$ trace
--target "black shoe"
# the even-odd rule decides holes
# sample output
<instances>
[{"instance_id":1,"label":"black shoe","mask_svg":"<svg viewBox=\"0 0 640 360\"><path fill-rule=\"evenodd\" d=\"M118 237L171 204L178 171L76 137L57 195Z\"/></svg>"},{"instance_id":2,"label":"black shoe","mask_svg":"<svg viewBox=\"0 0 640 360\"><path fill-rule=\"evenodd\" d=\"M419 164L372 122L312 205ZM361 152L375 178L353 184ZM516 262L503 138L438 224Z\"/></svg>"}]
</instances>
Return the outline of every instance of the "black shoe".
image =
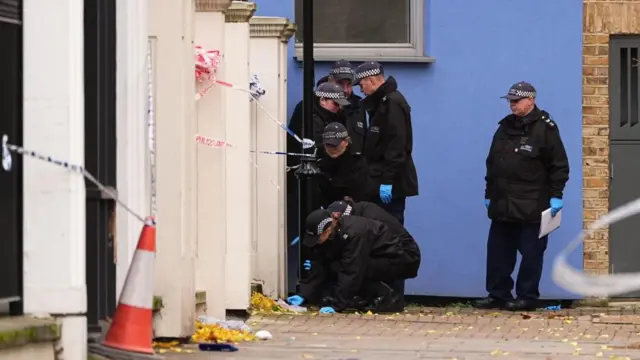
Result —
<instances>
[{"instance_id":1,"label":"black shoe","mask_svg":"<svg viewBox=\"0 0 640 360\"><path fill-rule=\"evenodd\" d=\"M475 301L473 306L476 308L483 309L497 309L502 308L505 306L506 302L502 300L490 296L485 298L479 299Z\"/></svg>"},{"instance_id":2,"label":"black shoe","mask_svg":"<svg viewBox=\"0 0 640 360\"><path fill-rule=\"evenodd\" d=\"M390 286L383 282L377 284L378 289L377 294L373 299L371 305L365 309L376 313L395 313L404 311L404 296L393 290Z\"/></svg>"},{"instance_id":3,"label":"black shoe","mask_svg":"<svg viewBox=\"0 0 640 360\"><path fill-rule=\"evenodd\" d=\"M505 309L511 311L532 311L536 310L536 305L537 301L529 299L518 299L511 301L507 302Z\"/></svg>"}]
</instances>

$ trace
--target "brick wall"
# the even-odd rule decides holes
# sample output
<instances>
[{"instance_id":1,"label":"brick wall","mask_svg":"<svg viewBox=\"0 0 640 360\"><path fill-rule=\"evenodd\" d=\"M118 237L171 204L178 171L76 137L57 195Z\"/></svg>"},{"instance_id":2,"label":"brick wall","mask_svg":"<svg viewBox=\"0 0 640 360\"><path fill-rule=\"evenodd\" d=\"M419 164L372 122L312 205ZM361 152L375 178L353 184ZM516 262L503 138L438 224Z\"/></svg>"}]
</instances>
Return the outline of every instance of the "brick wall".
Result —
<instances>
[{"instance_id":1,"label":"brick wall","mask_svg":"<svg viewBox=\"0 0 640 360\"><path fill-rule=\"evenodd\" d=\"M610 34L621 34L640 33L640 0L584 0L583 35L583 168L584 222L585 227L608 211L609 207L609 108L608 85L608 46ZM591 274L607 274L609 267L609 233L607 228L586 238L584 246L584 269Z\"/></svg>"}]
</instances>

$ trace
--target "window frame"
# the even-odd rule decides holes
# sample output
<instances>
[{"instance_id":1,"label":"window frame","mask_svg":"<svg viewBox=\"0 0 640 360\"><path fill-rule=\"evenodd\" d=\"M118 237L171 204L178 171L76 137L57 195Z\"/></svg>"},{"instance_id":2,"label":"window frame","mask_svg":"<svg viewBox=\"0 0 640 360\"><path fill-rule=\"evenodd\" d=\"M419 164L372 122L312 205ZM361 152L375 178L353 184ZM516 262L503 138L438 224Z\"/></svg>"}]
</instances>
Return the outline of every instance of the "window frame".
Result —
<instances>
[{"instance_id":1,"label":"window frame","mask_svg":"<svg viewBox=\"0 0 640 360\"><path fill-rule=\"evenodd\" d=\"M345 59L351 61L368 61L373 60L391 62L395 61L402 62L432 62L436 60L425 55L425 0L410 0L410 5L409 23L410 25L410 42L398 44L392 43L314 43L314 60L323 61L336 61L340 59ZM298 42L294 38L295 59L299 61L303 61L303 44Z\"/></svg>"}]
</instances>

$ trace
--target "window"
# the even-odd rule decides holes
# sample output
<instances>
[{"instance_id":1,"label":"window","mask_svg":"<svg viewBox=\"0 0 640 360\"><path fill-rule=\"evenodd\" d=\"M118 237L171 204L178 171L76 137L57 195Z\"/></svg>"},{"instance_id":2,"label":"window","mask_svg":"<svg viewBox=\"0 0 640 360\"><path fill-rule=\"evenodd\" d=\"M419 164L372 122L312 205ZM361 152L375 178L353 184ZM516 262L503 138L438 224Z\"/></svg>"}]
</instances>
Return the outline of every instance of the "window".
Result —
<instances>
[{"instance_id":1,"label":"window","mask_svg":"<svg viewBox=\"0 0 640 360\"><path fill-rule=\"evenodd\" d=\"M354 61L376 60L385 61L429 62L434 60L424 55L424 0L314 0L314 59L319 60L337 60L342 58ZM305 0L295 0L295 21L297 25L295 51L296 59L302 59L302 45L304 28L302 7Z\"/></svg>"}]
</instances>

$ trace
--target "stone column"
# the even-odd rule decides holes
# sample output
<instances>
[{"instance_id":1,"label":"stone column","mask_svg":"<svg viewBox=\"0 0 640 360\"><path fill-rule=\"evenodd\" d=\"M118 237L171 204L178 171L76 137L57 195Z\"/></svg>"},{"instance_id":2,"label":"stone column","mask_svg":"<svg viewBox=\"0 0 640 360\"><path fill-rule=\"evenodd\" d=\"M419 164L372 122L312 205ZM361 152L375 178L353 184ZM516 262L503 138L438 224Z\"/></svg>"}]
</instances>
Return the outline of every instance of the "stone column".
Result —
<instances>
[{"instance_id":1,"label":"stone column","mask_svg":"<svg viewBox=\"0 0 640 360\"><path fill-rule=\"evenodd\" d=\"M227 224L226 207L227 193L226 189L225 166L226 151L208 148L201 146L197 148L197 204L198 208L196 276L196 286L207 293L206 315L221 319L225 319L225 274L226 228ZM231 0L197 0L195 19L195 43L206 49L224 51L225 12L231 3ZM230 90L216 85L211 91L197 102L197 134L222 140L226 139L225 108L225 95ZM198 90L208 87L210 83L198 84Z\"/></svg>"},{"instance_id":2,"label":"stone column","mask_svg":"<svg viewBox=\"0 0 640 360\"><path fill-rule=\"evenodd\" d=\"M154 72L156 123L157 224L156 295L162 296L164 307L156 325L156 336L171 337L191 336L195 320L195 277L194 272L196 215L195 188L195 92L194 77L195 72L193 34L193 19L194 9L192 0L155 0L149 8L150 31Z\"/></svg>"},{"instance_id":3,"label":"stone column","mask_svg":"<svg viewBox=\"0 0 640 360\"><path fill-rule=\"evenodd\" d=\"M279 254L280 272L283 273L280 279L282 283L280 287L286 295L290 291L294 291L296 288L289 288L288 249L289 240L287 237L288 224L287 219L288 210L287 205L287 162L286 158L281 156L278 160L279 175L278 182L280 184L281 192L279 198L280 217L279 222L280 226L278 238L285 239L284 250ZM285 125L288 121L288 107L287 103L288 93L288 45L289 41L296 31L296 25L290 22L280 35L280 64L279 95L279 118L284 120ZM290 135L282 131L278 135L278 151L287 152L287 139ZM297 249L292 250L297 252Z\"/></svg>"},{"instance_id":4,"label":"stone column","mask_svg":"<svg viewBox=\"0 0 640 360\"><path fill-rule=\"evenodd\" d=\"M85 181L83 177L66 169L24 156L23 171L24 198L23 203L24 227L23 231L24 311L30 314L52 314L60 319L62 325L61 358L73 360L87 359L87 347L86 234L86 206ZM60 0L52 7L49 0L24 0L24 44L23 45L24 67L24 128L24 146L45 155L79 165L84 166L84 9L82 0ZM47 54L44 62L42 54Z\"/></svg>"},{"instance_id":5,"label":"stone column","mask_svg":"<svg viewBox=\"0 0 640 360\"><path fill-rule=\"evenodd\" d=\"M117 186L118 196L135 211L143 216L150 215L150 172L149 163L147 111L148 77L147 65L148 35L148 0L131 1L127 0L117 0L117 91L116 95L117 117ZM116 258L116 295L118 299L126 277L138 240L142 225L139 221L121 208L116 208L116 243L117 247Z\"/></svg>"},{"instance_id":6,"label":"stone column","mask_svg":"<svg viewBox=\"0 0 640 360\"><path fill-rule=\"evenodd\" d=\"M258 154L259 172L256 177L257 197L256 201L257 211L257 244L256 265L253 271L253 277L262 281L265 294L282 297L286 295L285 279L286 275L286 256L287 244L284 233L286 181L286 157ZM286 97L285 82L281 80L286 78L286 55L283 59L281 36L291 23L286 18L257 16L250 20L251 51L250 72L258 74L262 85L267 93L259 99L266 110L281 122L286 124L286 110L282 111L282 97ZM263 109L256 109L255 131L257 136L256 149L286 151L286 141L281 149L281 137L287 134L272 121ZM271 178L277 182L280 189L270 182Z\"/></svg>"},{"instance_id":7,"label":"stone column","mask_svg":"<svg viewBox=\"0 0 640 360\"><path fill-rule=\"evenodd\" d=\"M231 195L226 202L227 235L226 268L226 309L245 309L249 306L251 279L251 266L253 211L252 188L252 165L249 160L251 140L251 115L249 95L243 92L227 89L225 96L225 108L226 140L239 149L226 150L225 174L226 180L226 193ZM249 69L249 21L257 6L252 2L233 1L225 13L225 28L224 39L225 47L223 72L225 81L240 87L247 88L250 76Z\"/></svg>"}]
</instances>

